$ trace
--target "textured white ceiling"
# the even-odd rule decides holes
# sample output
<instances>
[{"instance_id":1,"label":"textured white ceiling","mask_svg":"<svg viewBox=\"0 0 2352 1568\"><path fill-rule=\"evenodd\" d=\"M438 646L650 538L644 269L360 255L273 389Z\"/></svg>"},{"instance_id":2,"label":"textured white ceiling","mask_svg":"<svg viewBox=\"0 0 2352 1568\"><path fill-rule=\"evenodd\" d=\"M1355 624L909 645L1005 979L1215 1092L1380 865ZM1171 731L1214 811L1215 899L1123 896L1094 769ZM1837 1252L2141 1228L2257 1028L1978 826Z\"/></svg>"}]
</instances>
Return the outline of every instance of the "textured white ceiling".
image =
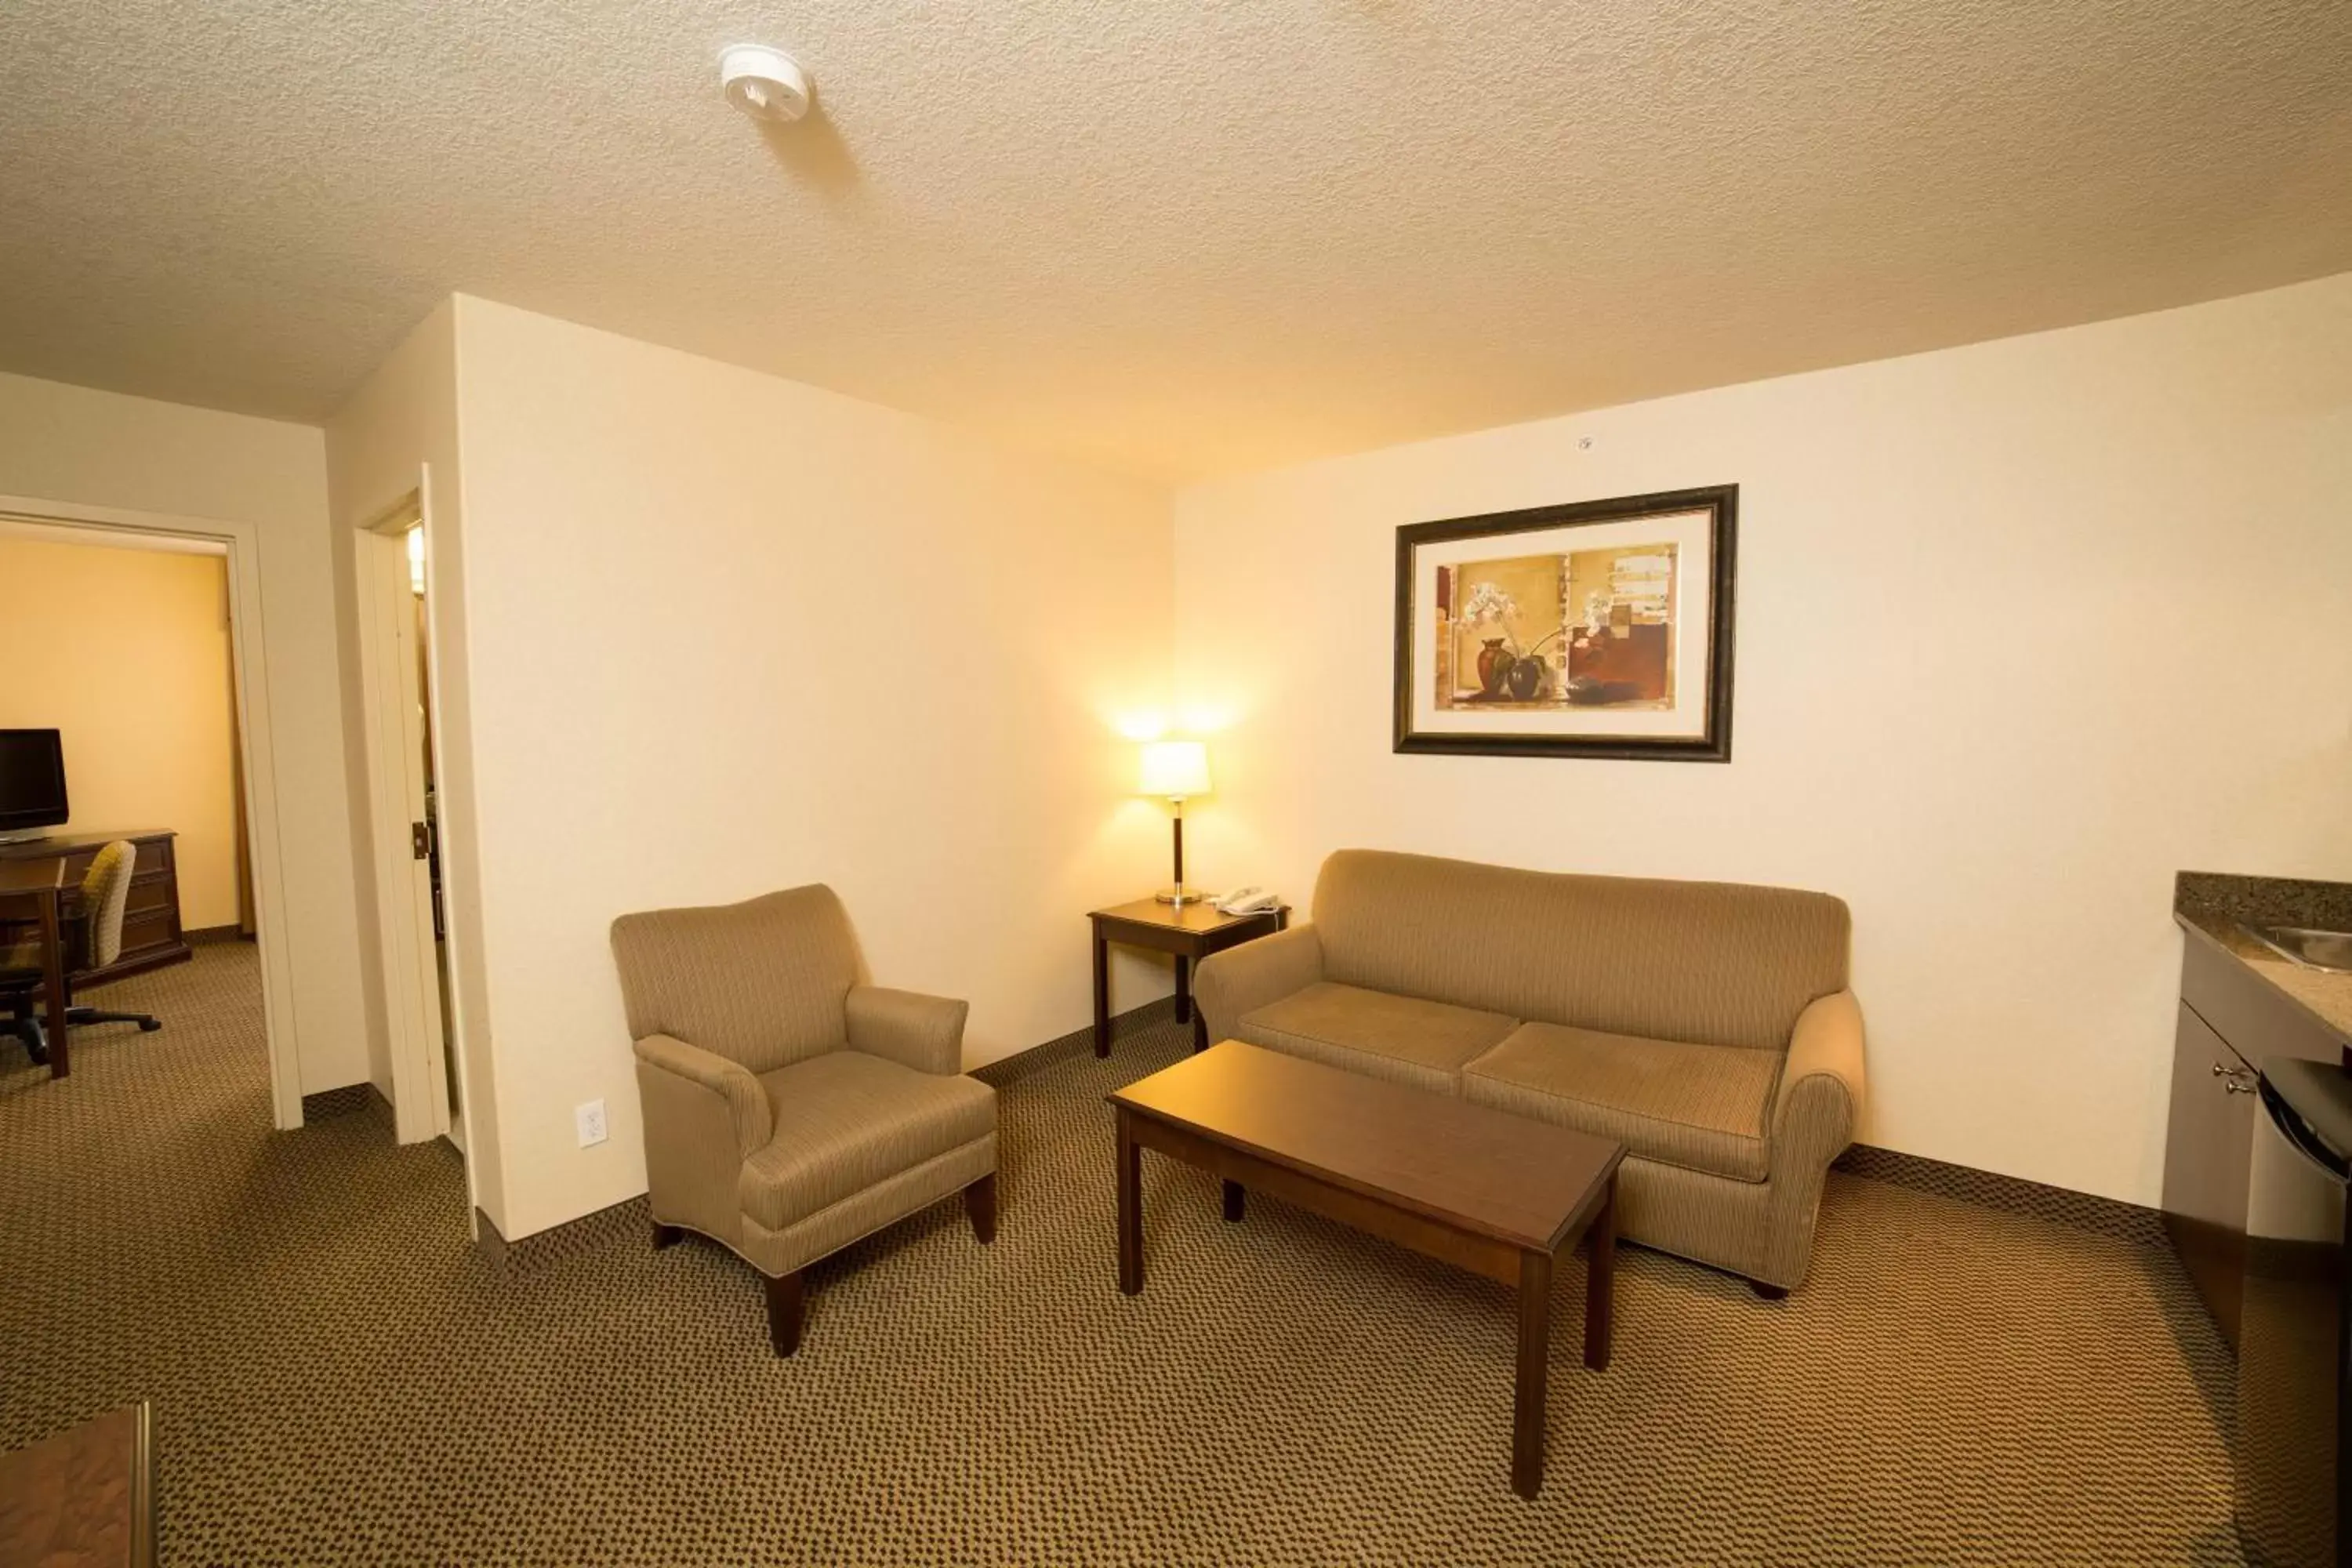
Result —
<instances>
[{"instance_id":1,"label":"textured white ceiling","mask_svg":"<svg viewBox=\"0 0 2352 1568\"><path fill-rule=\"evenodd\" d=\"M1201 475L2220 296L2352 268L2352 4L2345 0L8 0L0 14L0 368L239 410L320 419L441 295L457 289L713 355L1157 476ZM715 90L717 48L742 37L793 49L817 80L821 115L763 133Z\"/></svg>"}]
</instances>

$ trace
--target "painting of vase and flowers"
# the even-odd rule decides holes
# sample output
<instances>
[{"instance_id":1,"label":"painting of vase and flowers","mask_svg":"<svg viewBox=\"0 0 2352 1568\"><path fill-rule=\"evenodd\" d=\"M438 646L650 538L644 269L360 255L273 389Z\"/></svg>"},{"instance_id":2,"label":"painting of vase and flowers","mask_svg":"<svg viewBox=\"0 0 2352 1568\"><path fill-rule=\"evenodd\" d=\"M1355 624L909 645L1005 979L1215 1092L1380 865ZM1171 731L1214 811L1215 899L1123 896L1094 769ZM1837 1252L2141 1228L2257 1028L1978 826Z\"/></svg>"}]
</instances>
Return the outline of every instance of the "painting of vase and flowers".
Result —
<instances>
[{"instance_id":1,"label":"painting of vase and flowers","mask_svg":"<svg viewBox=\"0 0 2352 1568\"><path fill-rule=\"evenodd\" d=\"M1736 487L1720 487L1419 524L1399 529L1396 750L1728 761Z\"/></svg>"}]
</instances>

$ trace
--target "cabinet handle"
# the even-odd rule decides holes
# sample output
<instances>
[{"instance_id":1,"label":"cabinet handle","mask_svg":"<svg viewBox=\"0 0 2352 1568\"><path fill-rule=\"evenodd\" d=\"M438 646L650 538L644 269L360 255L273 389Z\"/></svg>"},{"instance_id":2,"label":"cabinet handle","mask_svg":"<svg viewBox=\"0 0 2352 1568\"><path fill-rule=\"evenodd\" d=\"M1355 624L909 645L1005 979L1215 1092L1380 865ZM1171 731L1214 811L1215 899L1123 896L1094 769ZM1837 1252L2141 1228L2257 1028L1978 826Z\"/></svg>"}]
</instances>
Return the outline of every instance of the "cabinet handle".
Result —
<instances>
[{"instance_id":1,"label":"cabinet handle","mask_svg":"<svg viewBox=\"0 0 2352 1568\"><path fill-rule=\"evenodd\" d=\"M2234 1075L2224 1079L2225 1092L2231 1094L2244 1093L2251 1094L2257 1091L2255 1084L2242 1081Z\"/></svg>"}]
</instances>

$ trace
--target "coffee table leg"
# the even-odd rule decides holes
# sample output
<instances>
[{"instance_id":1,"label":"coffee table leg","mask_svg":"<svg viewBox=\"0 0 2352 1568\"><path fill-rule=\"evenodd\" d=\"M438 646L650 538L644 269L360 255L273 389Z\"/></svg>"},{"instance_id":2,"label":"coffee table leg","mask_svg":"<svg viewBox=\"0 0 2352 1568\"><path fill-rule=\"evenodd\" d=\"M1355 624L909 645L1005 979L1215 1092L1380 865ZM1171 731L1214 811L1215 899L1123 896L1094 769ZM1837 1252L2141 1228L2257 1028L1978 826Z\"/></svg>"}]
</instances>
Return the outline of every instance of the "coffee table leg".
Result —
<instances>
[{"instance_id":1,"label":"coffee table leg","mask_svg":"<svg viewBox=\"0 0 2352 1568\"><path fill-rule=\"evenodd\" d=\"M1118 1113L1118 1253L1119 1289L1128 1296L1139 1295L1143 1288L1140 1186L1140 1147L1132 1138L1129 1112L1122 1107Z\"/></svg>"},{"instance_id":2,"label":"coffee table leg","mask_svg":"<svg viewBox=\"0 0 2352 1568\"><path fill-rule=\"evenodd\" d=\"M1548 1253L1530 1250L1522 1253L1518 1293L1519 1316L1513 1453L1513 1490L1522 1498L1533 1499L1540 1489L1543 1469L1552 1257Z\"/></svg>"},{"instance_id":3,"label":"coffee table leg","mask_svg":"<svg viewBox=\"0 0 2352 1568\"><path fill-rule=\"evenodd\" d=\"M1615 1247L1614 1205L1616 1178L1613 1173L1600 1209L1587 1231L1588 1269L1584 1332L1584 1363L1591 1370L1606 1372L1610 1361L1613 1331L1613 1268Z\"/></svg>"},{"instance_id":4,"label":"coffee table leg","mask_svg":"<svg viewBox=\"0 0 2352 1568\"><path fill-rule=\"evenodd\" d=\"M1227 1222L1239 1222L1244 1217L1245 1203L1245 1190L1239 1183L1224 1179L1222 1184L1223 1216Z\"/></svg>"}]
</instances>

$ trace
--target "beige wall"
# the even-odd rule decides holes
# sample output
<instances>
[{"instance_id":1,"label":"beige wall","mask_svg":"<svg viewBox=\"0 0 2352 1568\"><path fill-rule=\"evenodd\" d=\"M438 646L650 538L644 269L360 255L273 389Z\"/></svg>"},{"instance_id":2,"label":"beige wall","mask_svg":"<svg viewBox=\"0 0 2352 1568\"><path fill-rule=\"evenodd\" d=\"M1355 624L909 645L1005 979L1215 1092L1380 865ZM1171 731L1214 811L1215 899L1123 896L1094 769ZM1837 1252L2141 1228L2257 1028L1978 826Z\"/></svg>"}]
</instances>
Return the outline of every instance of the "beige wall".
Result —
<instances>
[{"instance_id":1,"label":"beige wall","mask_svg":"<svg viewBox=\"0 0 2352 1568\"><path fill-rule=\"evenodd\" d=\"M845 896L872 973L887 983L971 999L967 1057L975 1065L1081 1026L1089 1012L1084 911L1164 879L1165 815L1131 797L1133 752L1112 728L1122 711L1165 702L1171 637L1171 560L1166 493L1032 457L838 395L467 298L456 310L470 746L501 1180L481 1201L504 1233L518 1237L630 1196L644 1188L637 1091L605 932L616 913L828 880ZM607 1101L611 1142L577 1149L572 1108L594 1097Z\"/></svg>"},{"instance_id":2,"label":"beige wall","mask_svg":"<svg viewBox=\"0 0 2352 1568\"><path fill-rule=\"evenodd\" d=\"M327 531L324 434L313 427L209 411L0 374L0 496L242 521L256 529L275 751L282 871L301 1089L311 1092L365 1080L367 1066L337 658L335 603Z\"/></svg>"},{"instance_id":3,"label":"beige wall","mask_svg":"<svg viewBox=\"0 0 2352 1568\"><path fill-rule=\"evenodd\" d=\"M9 679L0 685L0 727L56 727L62 731L72 819L62 831L173 830L183 924L189 930L236 925L239 916L236 830L235 740L225 563L219 555L47 542L0 534L0 584L5 584Z\"/></svg>"},{"instance_id":4,"label":"beige wall","mask_svg":"<svg viewBox=\"0 0 2352 1568\"><path fill-rule=\"evenodd\" d=\"M428 584L439 626L443 711L436 721L460 734L467 731L466 608L462 565L463 492L458 443L456 342L457 301L448 299L422 321L330 420L327 434L335 582L341 618L346 766L353 782L352 833L362 935L362 962L367 995L371 1079L388 1097L394 1092L379 942L356 617L355 533L411 495L429 472L425 508L435 542ZM445 887L459 994L459 1036L488 1035L481 947L466 934L480 930L468 747L445 749L438 760L450 796L438 803ZM450 1040L465 1075L465 1103L489 1126L495 1092L487 1049L467 1051L462 1039ZM478 1192L499 1187L497 1140L491 1136L468 1148Z\"/></svg>"},{"instance_id":5,"label":"beige wall","mask_svg":"<svg viewBox=\"0 0 2352 1568\"><path fill-rule=\"evenodd\" d=\"M2170 877L2180 867L2352 879L2352 276L2202 307L1474 434L1192 489L1176 500L1180 687L1217 721L1218 795L1201 805L1192 837L1209 882L1267 881L1302 899L1328 849L1370 844L1543 868L1782 883L1832 890L1854 909L1856 982L1871 1025L1871 1142L2144 1204L2158 1198L2179 942L2168 918ZM1397 755L1390 750L1394 527L1404 522L1726 481L1741 486L1735 759L1728 766Z\"/></svg>"}]
</instances>

